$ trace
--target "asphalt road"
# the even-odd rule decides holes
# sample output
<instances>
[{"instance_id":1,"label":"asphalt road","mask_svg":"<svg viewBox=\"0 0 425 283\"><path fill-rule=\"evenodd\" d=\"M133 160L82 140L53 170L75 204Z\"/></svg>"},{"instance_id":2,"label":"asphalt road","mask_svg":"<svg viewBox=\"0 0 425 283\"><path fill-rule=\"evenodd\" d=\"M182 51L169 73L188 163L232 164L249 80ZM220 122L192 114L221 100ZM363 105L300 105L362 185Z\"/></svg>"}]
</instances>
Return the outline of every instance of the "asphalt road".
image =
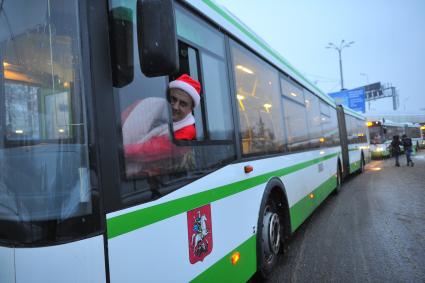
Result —
<instances>
[{"instance_id":1,"label":"asphalt road","mask_svg":"<svg viewBox=\"0 0 425 283\"><path fill-rule=\"evenodd\" d=\"M412 158L416 167L406 167L404 155L401 161L402 167L396 168L393 160L373 161L366 166L366 170L363 174L354 176L345 182L339 195L329 197L293 235L285 244L286 248L271 279L266 282L420 282L425 283L425 150Z\"/></svg>"}]
</instances>

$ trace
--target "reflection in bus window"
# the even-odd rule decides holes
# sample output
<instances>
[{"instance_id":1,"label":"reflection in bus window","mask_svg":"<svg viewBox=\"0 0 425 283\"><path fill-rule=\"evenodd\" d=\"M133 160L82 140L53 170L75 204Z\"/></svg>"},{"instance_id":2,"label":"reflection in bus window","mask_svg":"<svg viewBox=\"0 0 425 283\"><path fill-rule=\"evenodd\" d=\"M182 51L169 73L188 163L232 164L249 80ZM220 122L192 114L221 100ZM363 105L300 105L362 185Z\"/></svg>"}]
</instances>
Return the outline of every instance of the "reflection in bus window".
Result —
<instances>
[{"instance_id":1,"label":"reflection in bus window","mask_svg":"<svg viewBox=\"0 0 425 283\"><path fill-rule=\"evenodd\" d=\"M287 130L288 140L288 147L289 151L295 151L304 149L308 148L309 141L308 140L308 130L306 120L306 113L305 106L299 104L295 102L288 99L283 99L284 112L284 116L285 126Z\"/></svg>"},{"instance_id":2,"label":"reflection in bus window","mask_svg":"<svg viewBox=\"0 0 425 283\"><path fill-rule=\"evenodd\" d=\"M47 91L40 85L29 85L24 82L9 80L6 75L5 86L5 102L6 141L26 141L61 139L71 138L71 127L70 116L69 91L64 90L63 92L59 91L48 95L42 95Z\"/></svg>"},{"instance_id":3,"label":"reflection in bus window","mask_svg":"<svg viewBox=\"0 0 425 283\"><path fill-rule=\"evenodd\" d=\"M284 120L287 136L288 147L289 151L295 151L305 149L309 147L308 135L308 131L305 106L306 100L304 97L304 93L303 89L290 79L282 78L281 81L282 100L284 116Z\"/></svg>"},{"instance_id":4,"label":"reflection in bus window","mask_svg":"<svg viewBox=\"0 0 425 283\"><path fill-rule=\"evenodd\" d=\"M92 198L89 177L85 119L83 101L84 93L81 74L80 31L78 20L78 2L74 0L37 0L31 1L15 0L1 2L0 27L0 60L3 68L0 68L0 105L1 136L0 161L0 219L1 223L0 238L10 237L21 238L23 242L42 241L47 237L59 239L65 236L62 226L64 220L77 217L86 217L92 214ZM10 228L17 223L32 223L40 229L32 229L29 234L14 235ZM46 234L46 224L51 228L54 222L56 235ZM87 232L96 229L96 225L76 221L82 225L91 225Z\"/></svg>"},{"instance_id":5,"label":"reflection in bus window","mask_svg":"<svg viewBox=\"0 0 425 283\"><path fill-rule=\"evenodd\" d=\"M320 147L320 138L322 137L321 126L321 119L319 105L319 99L311 93L309 91L305 91L305 101L307 116L307 120L309 132L310 143L311 147Z\"/></svg>"},{"instance_id":6,"label":"reflection in bus window","mask_svg":"<svg viewBox=\"0 0 425 283\"><path fill-rule=\"evenodd\" d=\"M231 116L231 108L230 97L227 83L225 83L227 79L226 65L224 60L214 57L206 53L202 54L203 72L205 80L204 87L204 94L207 110L209 136L213 140L228 140L232 139L233 131ZM216 82L224 82L220 84Z\"/></svg>"},{"instance_id":7,"label":"reflection in bus window","mask_svg":"<svg viewBox=\"0 0 425 283\"><path fill-rule=\"evenodd\" d=\"M248 154L274 152L282 151L284 146L284 137L282 129L282 117L280 105L280 98L278 73L252 54L240 46L235 43L232 46L233 62L236 84L236 97L238 104L242 143L242 148L243 154Z\"/></svg>"},{"instance_id":8,"label":"reflection in bus window","mask_svg":"<svg viewBox=\"0 0 425 283\"><path fill-rule=\"evenodd\" d=\"M331 132L331 137L332 141L331 144L334 145L339 145L340 143L340 138L338 126L337 114L336 109L332 108L330 110L330 123L329 127L332 129Z\"/></svg>"},{"instance_id":9,"label":"reflection in bus window","mask_svg":"<svg viewBox=\"0 0 425 283\"><path fill-rule=\"evenodd\" d=\"M281 82L281 91L284 96L298 102L303 105L305 104L304 93L302 88L295 83L295 82L288 78L283 79L282 77Z\"/></svg>"}]
</instances>

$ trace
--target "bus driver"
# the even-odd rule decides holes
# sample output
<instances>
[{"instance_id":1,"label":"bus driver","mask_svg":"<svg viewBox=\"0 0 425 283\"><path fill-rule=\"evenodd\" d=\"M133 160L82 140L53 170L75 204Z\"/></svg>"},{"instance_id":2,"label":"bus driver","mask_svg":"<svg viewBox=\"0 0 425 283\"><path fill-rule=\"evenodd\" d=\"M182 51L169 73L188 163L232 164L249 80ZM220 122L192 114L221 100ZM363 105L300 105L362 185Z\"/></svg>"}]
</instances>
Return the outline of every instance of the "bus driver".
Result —
<instances>
[{"instance_id":1,"label":"bus driver","mask_svg":"<svg viewBox=\"0 0 425 283\"><path fill-rule=\"evenodd\" d=\"M149 97L134 103L123 112L122 117L122 123L124 150L126 161L126 166L127 176L134 175L143 170L143 164L153 163L172 158L184 155L187 149L183 147L177 147L170 141L167 114L167 110L168 104L164 99L156 97ZM188 74L184 74L169 84L169 92L168 97L172 111L174 138L178 140L194 140L196 136L195 120L192 114L193 108L200 104L200 95L201 87L200 83L192 78Z\"/></svg>"}]
</instances>

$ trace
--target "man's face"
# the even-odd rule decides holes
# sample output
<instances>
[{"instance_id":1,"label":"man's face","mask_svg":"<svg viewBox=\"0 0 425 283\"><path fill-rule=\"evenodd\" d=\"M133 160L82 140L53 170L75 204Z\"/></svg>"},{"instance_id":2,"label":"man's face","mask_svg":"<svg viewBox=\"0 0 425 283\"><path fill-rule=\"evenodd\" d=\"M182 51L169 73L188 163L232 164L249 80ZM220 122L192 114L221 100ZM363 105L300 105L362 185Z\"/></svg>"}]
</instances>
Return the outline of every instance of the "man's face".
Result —
<instances>
[{"instance_id":1,"label":"man's face","mask_svg":"<svg viewBox=\"0 0 425 283\"><path fill-rule=\"evenodd\" d=\"M173 122L177 122L181 120L186 117L187 114L191 113L193 106L193 101L191 97L187 93L182 90L174 88L173 88L171 89L170 90L170 102L172 110L172 116Z\"/></svg>"}]
</instances>

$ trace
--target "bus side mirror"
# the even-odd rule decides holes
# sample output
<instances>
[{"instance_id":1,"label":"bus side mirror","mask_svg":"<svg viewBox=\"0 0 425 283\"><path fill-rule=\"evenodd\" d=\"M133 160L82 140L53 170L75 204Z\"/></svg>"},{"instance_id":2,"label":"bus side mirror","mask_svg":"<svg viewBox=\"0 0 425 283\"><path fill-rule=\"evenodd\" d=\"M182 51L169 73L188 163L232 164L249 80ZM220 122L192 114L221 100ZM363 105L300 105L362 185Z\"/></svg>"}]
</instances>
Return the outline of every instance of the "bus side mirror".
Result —
<instances>
[{"instance_id":1,"label":"bus side mirror","mask_svg":"<svg viewBox=\"0 0 425 283\"><path fill-rule=\"evenodd\" d=\"M143 73L148 77L152 77L168 75L175 73L178 69L178 54L175 15L174 4L173 0L137 0L137 22L138 44L140 65Z\"/></svg>"}]
</instances>

